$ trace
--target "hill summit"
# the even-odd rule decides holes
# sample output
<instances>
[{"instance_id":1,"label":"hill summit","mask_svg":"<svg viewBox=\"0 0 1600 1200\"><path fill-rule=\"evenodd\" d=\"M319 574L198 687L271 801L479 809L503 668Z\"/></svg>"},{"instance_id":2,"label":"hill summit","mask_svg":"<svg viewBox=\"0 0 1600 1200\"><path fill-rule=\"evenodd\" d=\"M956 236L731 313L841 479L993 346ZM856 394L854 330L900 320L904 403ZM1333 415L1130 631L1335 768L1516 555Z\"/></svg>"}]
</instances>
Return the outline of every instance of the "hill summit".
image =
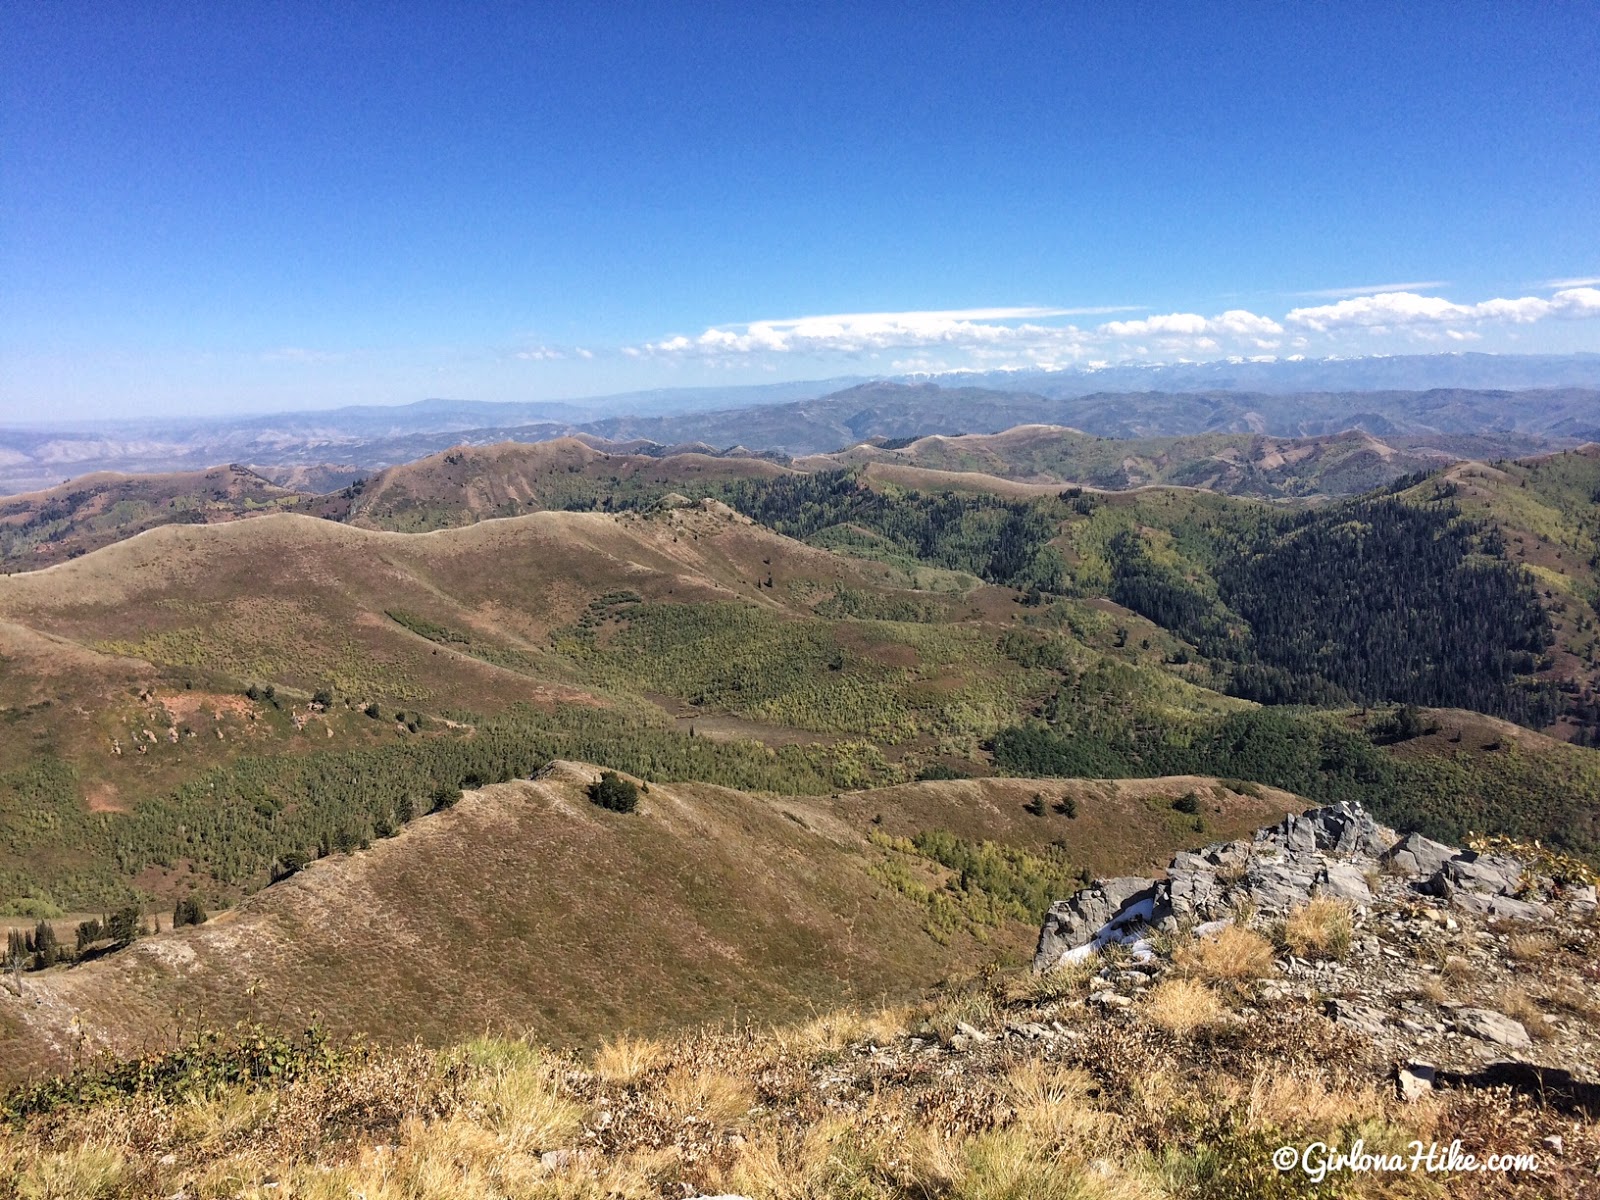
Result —
<instances>
[{"instance_id":1,"label":"hill summit","mask_svg":"<svg viewBox=\"0 0 1600 1200\"><path fill-rule=\"evenodd\" d=\"M0 1159L19 1196L320 1195L506 1197L936 1197L959 1200L999 1197L1590 1196L1600 1162L1600 1091L1594 1084L1594 893L1569 864L1528 845L1465 851L1383 829L1352 805L1292 815L1250 837L1173 859L1166 880L1138 880L1151 895L1125 900L1085 954L1035 972L983 971L897 1008L826 1010L799 1025L705 1029L663 1040L615 1036L590 1054L548 1048L524 1037L481 1038L440 1052L342 1047L313 1030L300 1039L249 1029L9 1093ZM1046 936L1114 889L1109 879L1053 910ZM1493 913L1494 899L1513 886L1527 908L1511 918ZM1227 917L1203 922L1210 895L1234 904ZM1399 1039L1424 1038L1428 1060L1400 1051Z\"/></svg>"}]
</instances>

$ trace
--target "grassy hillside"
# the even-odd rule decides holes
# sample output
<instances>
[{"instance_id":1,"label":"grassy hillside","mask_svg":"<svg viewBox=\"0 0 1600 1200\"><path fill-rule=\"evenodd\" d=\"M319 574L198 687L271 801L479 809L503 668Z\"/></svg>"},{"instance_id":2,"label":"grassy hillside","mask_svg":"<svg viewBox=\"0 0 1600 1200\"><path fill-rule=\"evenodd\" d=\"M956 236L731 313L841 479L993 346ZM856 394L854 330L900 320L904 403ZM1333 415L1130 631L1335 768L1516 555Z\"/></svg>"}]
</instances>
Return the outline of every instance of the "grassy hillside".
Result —
<instances>
[{"instance_id":1,"label":"grassy hillside","mask_svg":"<svg viewBox=\"0 0 1600 1200\"><path fill-rule=\"evenodd\" d=\"M31 570L69 559L150 529L171 524L204 524L222 522L266 513L297 511L310 499L304 493L280 486L242 466L225 466L202 471L154 475L95 474L81 477L46 491L0 497L0 570Z\"/></svg>"},{"instance_id":2,"label":"grassy hillside","mask_svg":"<svg viewBox=\"0 0 1600 1200\"><path fill-rule=\"evenodd\" d=\"M285 1029L320 1015L333 1030L440 1043L481 1031L533 1029L554 1041L584 1043L620 1029L648 1032L713 1020L764 1019L849 997L902 996L995 955L1026 958L1036 933L1037 913L1015 901L1031 888L1053 893L1075 884L1081 874L1155 869L1178 847L1241 834L1300 804L1286 793L1233 791L1204 779L1047 787L1052 802L1075 797L1075 817L1040 818L1027 809L1038 786L1026 781L930 783L828 799L752 795L710 785L654 783L632 815L603 811L585 795L599 768L559 763L536 778L485 787L359 851L325 857L206 924L159 934L88 963L27 974L19 996L0 995L0 1062L8 1078L69 1057L78 1028L92 1041L125 1053L171 1036L179 1013L220 1026L248 1017ZM990 869L962 880L936 857L893 841L942 830L946 857L953 846L983 857ZM1171 799L1198 787L1208 798L1202 822L1173 813Z\"/></svg>"},{"instance_id":3,"label":"grassy hillside","mask_svg":"<svg viewBox=\"0 0 1600 1200\"><path fill-rule=\"evenodd\" d=\"M355 505L437 494L440 532L401 534L300 517L157 529L57 567L0 579L0 651L22 669L0 672L0 714L13 736L0 740L0 902L34 899L68 909L113 904L130 890L169 901L192 890L225 902L261 885L276 859L355 843L473 772L487 735L668 777L800 793L900 782L926 775L1214 773L1319 792L1292 762L1170 757L1255 700L1472 707L1536 724L1586 701L1560 674L1593 652L1583 593L1585 455L1519 468L1533 484L1497 487L1494 503L1540 533L1537 545L1499 533L1473 472L1519 481L1509 469L1465 467L1384 498L1294 513L1197 489L1032 496L928 492L842 472L797 473L757 460L621 457L571 442L421 463L351 497ZM1487 783L1459 774L1456 746L1438 745L1420 781L1379 798L1445 832L1498 822L1594 854L1592 773L1543 744ZM575 481L591 491L567 499L620 512L543 512L458 526L490 510L474 499ZM1378 781L1400 745L1376 725L1364 741ZM749 515L673 495L678 488L726 498ZM1552 558L1530 562L1537 587L1496 562L1528 563L1527 552ZM430 783L402 796L390 782L409 771ZM1055 740L1042 752L1023 733L1032 721ZM1532 803L1509 803L1512 783L1531 789Z\"/></svg>"},{"instance_id":4,"label":"grassy hillside","mask_svg":"<svg viewBox=\"0 0 1600 1200\"><path fill-rule=\"evenodd\" d=\"M798 544L710 502L615 514L543 513L422 535L375 532L301 517L157 530L51 569L0 579L0 651L19 668L0 673L0 715L12 735L0 741L0 901L31 896L63 908L113 904L130 888L169 900L195 889L220 902L260 884L277 857L358 840L404 807L427 812L433 789L501 765L500 740L664 776L802 793L904 780L929 770L987 775L985 739L1050 698L1062 673L1118 662L1117 692L1137 711L1219 711L1229 703L1169 673L1158 651L1117 645L1111 620L1087 606L1061 601L1067 632L1044 633L1048 656L1006 640L1027 611L1009 592L945 570L943 592L906 591L898 567ZM392 781L410 776L424 782L402 795Z\"/></svg>"},{"instance_id":5,"label":"grassy hillside","mask_svg":"<svg viewBox=\"0 0 1600 1200\"><path fill-rule=\"evenodd\" d=\"M1109 439L1057 426L1020 426L998 434L922 437L907 444L863 445L825 458L841 464L867 463L986 475L1032 483L1057 483L1112 490L1158 485L1195 487L1230 494L1268 498L1353 494L1377 488L1401 476L1449 464L1451 457L1439 451L1399 449L1358 430L1317 437L1285 438L1243 433L1217 433L1178 438Z\"/></svg>"},{"instance_id":6,"label":"grassy hillside","mask_svg":"<svg viewBox=\"0 0 1600 1200\"><path fill-rule=\"evenodd\" d=\"M361 484L354 497L347 520L366 527L415 532L466 525L486 518L512 516L535 511L624 507L643 498L647 502L681 486L744 478L768 478L785 472L783 466L755 457L716 457L696 452L657 457L598 449L570 437L532 444L510 442L486 447L459 447L380 472Z\"/></svg>"}]
</instances>

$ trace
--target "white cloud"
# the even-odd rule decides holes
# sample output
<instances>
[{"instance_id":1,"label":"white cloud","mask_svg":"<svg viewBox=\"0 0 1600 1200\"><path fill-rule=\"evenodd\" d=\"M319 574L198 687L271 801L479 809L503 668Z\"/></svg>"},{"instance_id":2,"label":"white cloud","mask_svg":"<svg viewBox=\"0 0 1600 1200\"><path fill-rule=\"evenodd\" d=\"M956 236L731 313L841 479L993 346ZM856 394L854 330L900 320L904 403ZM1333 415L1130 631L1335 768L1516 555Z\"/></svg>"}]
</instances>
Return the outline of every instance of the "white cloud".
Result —
<instances>
[{"instance_id":1,"label":"white cloud","mask_svg":"<svg viewBox=\"0 0 1600 1200\"><path fill-rule=\"evenodd\" d=\"M1159 313L1081 326L1063 318L1124 312L1129 308L1004 307L819 315L713 326L694 336L679 334L620 350L627 357L722 366L760 361L769 363L782 356L854 358L869 363L885 360L898 370L1025 367L1048 369L1102 362L1171 360L1195 355L1252 357L1310 349L1313 338L1330 342L1326 349L1349 348L1348 336L1359 335L1374 350L1394 350L1394 342L1477 341L1485 328L1509 329L1552 318L1600 317L1600 290L1585 285L1560 289L1551 295L1492 299L1466 304L1402 289L1344 297L1330 304L1296 307L1281 318L1236 308L1212 315L1190 312Z\"/></svg>"},{"instance_id":2,"label":"white cloud","mask_svg":"<svg viewBox=\"0 0 1600 1200\"><path fill-rule=\"evenodd\" d=\"M1130 321L1115 321L1101 325L1097 332L1113 338L1142 337L1159 334L1204 337L1215 335L1242 336L1281 334L1284 330L1276 321L1242 310L1231 310L1210 319L1193 313L1174 313Z\"/></svg>"},{"instance_id":3,"label":"white cloud","mask_svg":"<svg viewBox=\"0 0 1600 1200\"><path fill-rule=\"evenodd\" d=\"M1410 291L1429 291L1449 286L1448 281L1420 281L1395 283L1350 287L1341 287L1304 291L1290 294L1308 298L1339 298L1389 292Z\"/></svg>"},{"instance_id":4,"label":"white cloud","mask_svg":"<svg viewBox=\"0 0 1600 1200\"><path fill-rule=\"evenodd\" d=\"M1559 290L1551 298L1525 297L1514 299L1493 299L1466 305L1408 292L1388 292L1351 298L1330 305L1294 309L1285 317L1286 322L1322 333L1344 328L1386 329L1396 326L1438 325L1467 325L1487 321L1525 324L1551 317L1583 317L1600 315L1600 291L1586 286Z\"/></svg>"},{"instance_id":5,"label":"white cloud","mask_svg":"<svg viewBox=\"0 0 1600 1200\"><path fill-rule=\"evenodd\" d=\"M1563 279L1546 280L1541 286L1548 288L1563 289L1600 285L1600 276L1591 276Z\"/></svg>"},{"instance_id":6,"label":"white cloud","mask_svg":"<svg viewBox=\"0 0 1600 1200\"><path fill-rule=\"evenodd\" d=\"M514 357L520 360L531 361L552 361L562 359L566 357L562 351L544 346L539 346L531 349L516 352Z\"/></svg>"},{"instance_id":7,"label":"white cloud","mask_svg":"<svg viewBox=\"0 0 1600 1200\"><path fill-rule=\"evenodd\" d=\"M1082 308L1004 307L922 311L837 314L762 320L736 325L709 328L695 338L678 335L637 348L637 352L654 355L719 357L757 353L822 353L863 354L879 351L951 347L974 350L995 346L1018 348L1047 344L1071 344L1083 336L1075 325L1038 325L1040 320L1090 314L1098 315L1131 310L1128 305Z\"/></svg>"}]
</instances>

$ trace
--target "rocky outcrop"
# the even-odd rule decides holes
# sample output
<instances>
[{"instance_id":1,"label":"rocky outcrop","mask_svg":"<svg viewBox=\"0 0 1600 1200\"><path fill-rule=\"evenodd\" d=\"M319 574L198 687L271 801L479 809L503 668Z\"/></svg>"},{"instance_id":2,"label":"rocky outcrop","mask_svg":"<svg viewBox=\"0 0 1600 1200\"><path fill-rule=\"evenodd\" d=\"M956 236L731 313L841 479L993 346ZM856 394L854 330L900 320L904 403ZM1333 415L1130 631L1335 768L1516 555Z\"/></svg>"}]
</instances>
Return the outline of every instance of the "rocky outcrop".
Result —
<instances>
[{"instance_id":1,"label":"rocky outcrop","mask_svg":"<svg viewBox=\"0 0 1600 1200\"><path fill-rule=\"evenodd\" d=\"M1247 985L1227 984L1223 990L1243 1005L1234 1016L1314 1010L1379 1061L1387 1058L1398 1093L1408 1100L1428 1093L1436 1078L1475 1081L1513 1056L1519 1070L1580 1073L1582 1095L1599 1095L1600 1059L1600 926L1592 871L1536 845L1492 839L1466 850L1384 828L1357 805L1338 805L1290 817L1247 838L1173 856L1164 879L1122 878L1100 881L1051 907L1040 931L1035 971L1088 959L1081 1006L1105 1020L1136 1021L1146 999L1173 973L1206 980L1203 952L1167 953L1214 937L1232 923L1255 925L1271 961L1257 964ZM1343 899L1347 912L1326 918L1344 927L1336 948L1290 939L1284 919L1317 896ZM1057 982L1041 981L1042 994L1058 995L1078 973L1067 972Z\"/></svg>"},{"instance_id":2,"label":"rocky outcrop","mask_svg":"<svg viewBox=\"0 0 1600 1200\"><path fill-rule=\"evenodd\" d=\"M1036 972L1079 959L1113 943L1131 944L1137 957L1149 951L1142 942L1148 935L1230 919L1241 910L1278 918L1318 896L1336 897L1358 905L1369 904L1381 879L1399 879L1409 891L1442 899L1459 911L1477 916L1539 922L1550 918L1554 885L1511 854L1481 854L1448 846L1415 833L1402 837L1375 821L1360 805L1342 803L1287 817L1247 839L1211 845L1200 851L1179 853L1170 862L1165 879L1119 878L1100 881L1051 906L1044 919L1034 958ZM1594 905L1593 887L1566 890L1561 898L1568 903Z\"/></svg>"}]
</instances>

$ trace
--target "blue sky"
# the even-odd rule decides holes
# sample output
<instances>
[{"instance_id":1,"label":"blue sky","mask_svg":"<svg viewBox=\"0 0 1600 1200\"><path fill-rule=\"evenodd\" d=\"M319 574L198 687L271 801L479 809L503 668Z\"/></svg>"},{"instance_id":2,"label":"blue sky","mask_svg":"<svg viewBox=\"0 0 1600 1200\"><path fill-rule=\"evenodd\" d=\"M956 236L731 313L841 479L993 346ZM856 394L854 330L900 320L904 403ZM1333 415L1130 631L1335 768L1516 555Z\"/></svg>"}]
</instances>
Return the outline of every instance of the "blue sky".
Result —
<instances>
[{"instance_id":1,"label":"blue sky","mask_svg":"<svg viewBox=\"0 0 1600 1200\"><path fill-rule=\"evenodd\" d=\"M0 420L404 403L430 395L499 400L575 397L645 387L970 367L1472 349L1508 352L1600 349L1600 18L1588 4L1192 5L701 4L697 5L10 3L0 29Z\"/></svg>"}]
</instances>

